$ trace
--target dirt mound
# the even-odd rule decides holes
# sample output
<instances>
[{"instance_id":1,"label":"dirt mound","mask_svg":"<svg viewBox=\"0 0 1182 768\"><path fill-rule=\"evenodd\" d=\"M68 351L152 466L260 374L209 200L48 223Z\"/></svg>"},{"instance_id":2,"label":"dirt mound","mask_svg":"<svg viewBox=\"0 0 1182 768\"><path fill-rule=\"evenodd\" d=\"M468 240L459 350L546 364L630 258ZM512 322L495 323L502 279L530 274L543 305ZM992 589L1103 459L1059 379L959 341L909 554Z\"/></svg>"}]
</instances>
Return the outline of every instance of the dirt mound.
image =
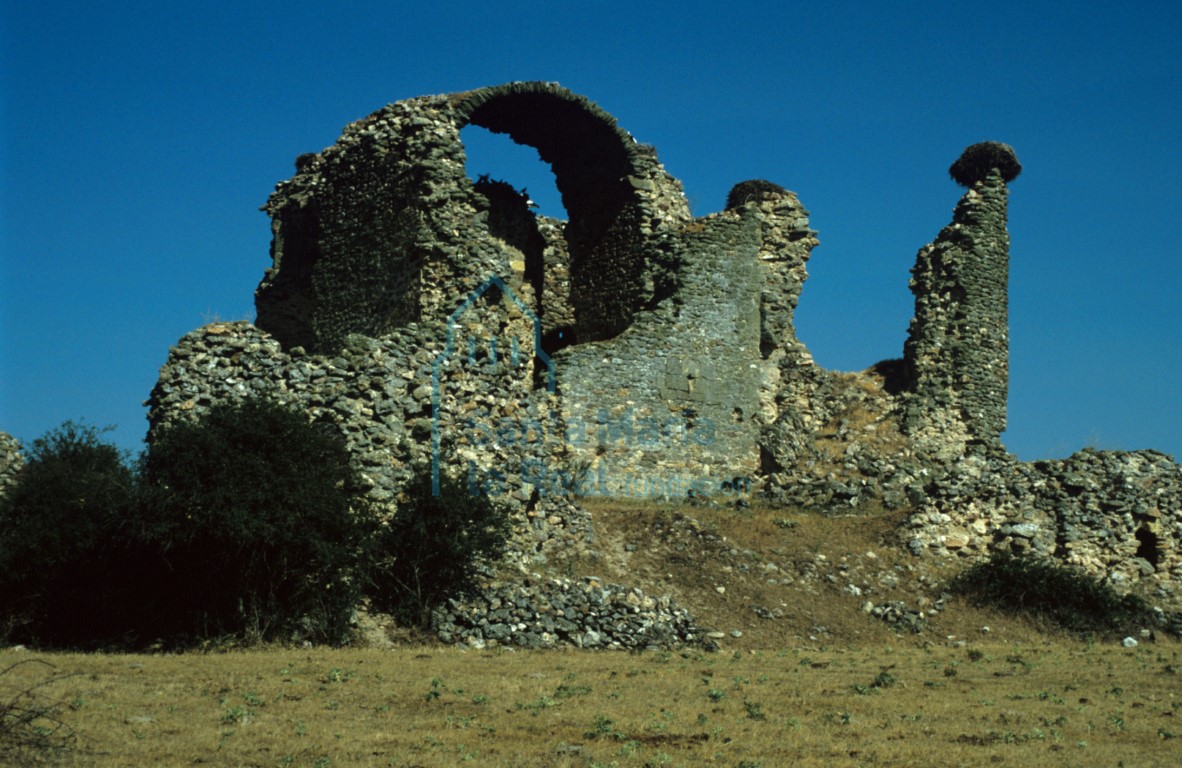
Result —
<instances>
[{"instance_id":1,"label":"dirt mound","mask_svg":"<svg viewBox=\"0 0 1182 768\"><path fill-rule=\"evenodd\" d=\"M589 553L551 560L547 568L556 575L590 575L637 586L651 594L669 594L692 612L700 626L711 629L711 639L724 649L763 649L808 646L864 646L870 644L925 644L989 638L1024 643L1044 635L1041 630L1022 620L974 607L945 592L946 581L962 566L957 562L915 558L904 551L893 536L906 513L894 512L841 516L793 512L769 505L735 508L591 498L582 500L594 520L596 541Z\"/></svg>"}]
</instances>

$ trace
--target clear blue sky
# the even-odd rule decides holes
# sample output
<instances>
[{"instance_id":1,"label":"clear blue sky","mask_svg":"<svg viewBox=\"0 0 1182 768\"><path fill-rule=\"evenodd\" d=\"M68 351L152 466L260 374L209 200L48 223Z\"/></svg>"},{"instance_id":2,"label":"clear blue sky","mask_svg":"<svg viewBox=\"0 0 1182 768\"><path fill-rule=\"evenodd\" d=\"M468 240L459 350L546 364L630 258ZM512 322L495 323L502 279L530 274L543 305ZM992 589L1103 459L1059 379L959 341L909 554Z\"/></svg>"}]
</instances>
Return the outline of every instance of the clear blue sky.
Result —
<instances>
[{"instance_id":1,"label":"clear blue sky","mask_svg":"<svg viewBox=\"0 0 1182 768\"><path fill-rule=\"evenodd\" d=\"M1007 445L1023 459L1062 457L1086 445L1117 449L1157 448L1182 457L1182 245L1182 7L1176 3L926 2L888 3L357 3L3 3L0 30L0 427L27 442L68 418L115 426L114 440L139 451L146 428L143 404L172 343L209 319L254 319L253 291L268 263L269 221L258 208L300 155L332 144L344 125L394 100L516 80L553 80L598 102L641 142L655 145L669 172L681 179L697 216L719 210L732 183L767 178L799 193L820 233L797 318L799 334L825 367L852 371L900 354L913 306L907 283L916 251L947 223L960 193L946 171L966 145L987 139L1011 143L1026 169L1011 187L1011 386ZM471 171L514 180L553 213L556 193L532 151L500 153L468 131Z\"/></svg>"}]
</instances>

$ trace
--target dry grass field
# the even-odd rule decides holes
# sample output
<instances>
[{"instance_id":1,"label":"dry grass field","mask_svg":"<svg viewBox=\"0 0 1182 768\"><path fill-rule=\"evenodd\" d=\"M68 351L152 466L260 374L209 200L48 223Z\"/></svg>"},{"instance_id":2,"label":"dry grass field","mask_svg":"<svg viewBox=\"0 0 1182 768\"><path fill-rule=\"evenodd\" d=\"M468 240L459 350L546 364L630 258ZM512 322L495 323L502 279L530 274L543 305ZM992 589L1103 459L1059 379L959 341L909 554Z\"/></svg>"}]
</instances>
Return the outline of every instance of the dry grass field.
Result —
<instances>
[{"instance_id":1,"label":"dry grass field","mask_svg":"<svg viewBox=\"0 0 1182 768\"><path fill-rule=\"evenodd\" d=\"M465 650L422 642L381 648L307 649L280 648L152 655L46 653L0 649L0 703L39 683L35 700L65 725L52 739L69 746L52 760L65 766L579 766L957 766L961 765L1182 766L1182 644L1161 638L1126 649L1111 640L1091 644L948 599L920 634L897 631L862 611L866 600L933 607L952 564L917 564L891 542L892 518L789 515L779 509L719 510L601 502L592 506L600 536L594 552L546 565L556 572L595 575L673 594L720 635L720 651L575 651ZM16 765L48 756L7 757Z\"/></svg>"},{"instance_id":2,"label":"dry grass field","mask_svg":"<svg viewBox=\"0 0 1182 768\"><path fill-rule=\"evenodd\" d=\"M1026 646L987 643L950 647L663 653L466 651L439 647L386 650L273 650L169 656L43 655L63 677L40 692L59 703L60 716L77 735L60 764L115 766L455 766L700 766L1029 765L1182 766L1182 655L1176 645L1130 649L1055 642ZM6 675L7 684L36 680L50 670L26 663ZM4 652L0 664L31 657Z\"/></svg>"}]
</instances>

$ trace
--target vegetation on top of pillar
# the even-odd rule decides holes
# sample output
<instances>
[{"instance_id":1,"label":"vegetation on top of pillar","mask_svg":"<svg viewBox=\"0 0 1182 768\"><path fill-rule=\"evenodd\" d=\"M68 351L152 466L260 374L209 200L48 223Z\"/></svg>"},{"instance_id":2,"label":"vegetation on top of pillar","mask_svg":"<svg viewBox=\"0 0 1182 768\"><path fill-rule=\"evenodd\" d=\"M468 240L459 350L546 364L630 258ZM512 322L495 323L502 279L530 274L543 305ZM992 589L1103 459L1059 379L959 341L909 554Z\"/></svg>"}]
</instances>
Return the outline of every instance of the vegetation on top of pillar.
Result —
<instances>
[{"instance_id":1,"label":"vegetation on top of pillar","mask_svg":"<svg viewBox=\"0 0 1182 768\"><path fill-rule=\"evenodd\" d=\"M726 210L733 210L750 201L763 199L789 193L786 189L772 182L760 179L741 182L732 187L728 195L726 203Z\"/></svg>"},{"instance_id":2,"label":"vegetation on top of pillar","mask_svg":"<svg viewBox=\"0 0 1182 768\"><path fill-rule=\"evenodd\" d=\"M1013 181L1020 173L1022 169L1014 150L1010 145L998 142L982 142L968 147L950 168L949 172L952 179L962 186L969 187L986 178L995 168L1006 183Z\"/></svg>"}]
</instances>

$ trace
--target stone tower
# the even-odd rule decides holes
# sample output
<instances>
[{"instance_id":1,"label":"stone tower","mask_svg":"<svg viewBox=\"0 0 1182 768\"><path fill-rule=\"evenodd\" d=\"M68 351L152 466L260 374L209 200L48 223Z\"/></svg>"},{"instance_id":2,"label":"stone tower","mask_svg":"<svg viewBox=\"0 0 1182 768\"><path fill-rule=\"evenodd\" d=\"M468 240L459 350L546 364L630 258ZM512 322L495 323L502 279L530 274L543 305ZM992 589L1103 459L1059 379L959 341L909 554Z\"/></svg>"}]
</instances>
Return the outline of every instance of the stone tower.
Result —
<instances>
[{"instance_id":1,"label":"stone tower","mask_svg":"<svg viewBox=\"0 0 1182 768\"><path fill-rule=\"evenodd\" d=\"M943 458L1001 448L1000 437L1005 428L1008 387L1008 280L1009 238L1007 228L1007 186L1022 170L1011 147L994 141L969 146L949 170L954 181L968 188L955 209L952 223L941 231L936 240L919 251L909 284L917 302L904 351L906 390L903 427L921 443L930 443Z\"/></svg>"}]
</instances>

